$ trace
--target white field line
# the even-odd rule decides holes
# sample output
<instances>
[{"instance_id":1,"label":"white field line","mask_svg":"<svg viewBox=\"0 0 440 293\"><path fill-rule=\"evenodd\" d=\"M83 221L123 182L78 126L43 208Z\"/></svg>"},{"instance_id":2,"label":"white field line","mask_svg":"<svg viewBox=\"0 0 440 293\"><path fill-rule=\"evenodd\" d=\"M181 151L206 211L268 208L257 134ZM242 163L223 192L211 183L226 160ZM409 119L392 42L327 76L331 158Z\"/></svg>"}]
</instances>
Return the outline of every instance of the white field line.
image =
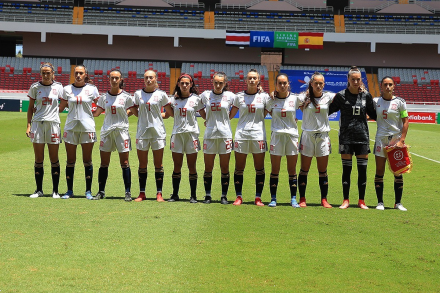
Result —
<instances>
[{"instance_id":1,"label":"white field line","mask_svg":"<svg viewBox=\"0 0 440 293\"><path fill-rule=\"evenodd\" d=\"M427 157L417 154L413 152L410 152L410 154L424 159L440 164L440 161L437 161ZM338 130L338 129L330 128L333 130L339 131ZM370 140L374 142L376 141L372 139L371 139Z\"/></svg>"}]
</instances>

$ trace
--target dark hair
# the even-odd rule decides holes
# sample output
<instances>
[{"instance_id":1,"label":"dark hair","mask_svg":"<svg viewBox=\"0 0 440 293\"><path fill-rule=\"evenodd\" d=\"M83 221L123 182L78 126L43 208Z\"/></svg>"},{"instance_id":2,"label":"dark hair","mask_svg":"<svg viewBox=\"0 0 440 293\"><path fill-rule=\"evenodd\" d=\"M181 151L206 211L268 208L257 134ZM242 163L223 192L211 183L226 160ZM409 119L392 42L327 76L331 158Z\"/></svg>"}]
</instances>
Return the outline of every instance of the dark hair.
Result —
<instances>
[{"instance_id":1,"label":"dark hair","mask_svg":"<svg viewBox=\"0 0 440 293\"><path fill-rule=\"evenodd\" d=\"M190 88L190 93L199 94L198 89L195 84L192 76L186 73L182 73L180 77L177 80L175 88L173 93L175 97L179 99L183 99L183 97L181 95L181 91L179 86L182 78L187 78L189 79L191 84L192 84Z\"/></svg>"},{"instance_id":2,"label":"dark hair","mask_svg":"<svg viewBox=\"0 0 440 293\"><path fill-rule=\"evenodd\" d=\"M275 97L279 94L278 93L276 89L276 87L278 80L279 77L284 76L287 78L288 84L288 91L290 91L290 81L288 75L284 73L281 73L277 74L277 75L275 79L275 89L273 94Z\"/></svg>"},{"instance_id":3,"label":"dark hair","mask_svg":"<svg viewBox=\"0 0 440 293\"><path fill-rule=\"evenodd\" d=\"M260 74L257 70L252 68L253 69L250 69L246 75L246 79L247 77L249 74L249 73L253 72L257 73L258 77L258 81L259 79L257 86L258 92L264 92L264 90L261 85Z\"/></svg>"},{"instance_id":4,"label":"dark hair","mask_svg":"<svg viewBox=\"0 0 440 293\"><path fill-rule=\"evenodd\" d=\"M352 74L357 73L361 74L361 71L359 70L357 66L351 66L351 67L348 73L347 74L347 80ZM361 77L359 89L359 93L361 92L365 92L367 91ZM347 89L350 85L349 80L347 83Z\"/></svg>"},{"instance_id":5,"label":"dark hair","mask_svg":"<svg viewBox=\"0 0 440 293\"><path fill-rule=\"evenodd\" d=\"M225 84L222 90L222 92L230 90L229 89L229 85L227 75L223 72L215 72L213 76L213 78L216 76L222 77L224 78L224 82Z\"/></svg>"},{"instance_id":6,"label":"dark hair","mask_svg":"<svg viewBox=\"0 0 440 293\"><path fill-rule=\"evenodd\" d=\"M393 78L389 76L384 76L386 77L383 77L380 83L382 85L385 79L390 79L394 82L392 83L395 84L395 82Z\"/></svg>"},{"instance_id":7,"label":"dark hair","mask_svg":"<svg viewBox=\"0 0 440 293\"><path fill-rule=\"evenodd\" d=\"M110 74L113 72L119 72L121 77L121 79L119 83L119 88L122 89L124 88L125 84L125 83L122 73L119 69L112 69L109 74L109 80L110 78Z\"/></svg>"},{"instance_id":8,"label":"dark hair","mask_svg":"<svg viewBox=\"0 0 440 293\"><path fill-rule=\"evenodd\" d=\"M49 67L51 69L52 73L52 81L56 80L55 79L55 77L54 73L55 73L53 64L49 62L44 62L40 64L40 74L42 69L42 68L47 67Z\"/></svg>"},{"instance_id":9,"label":"dark hair","mask_svg":"<svg viewBox=\"0 0 440 293\"><path fill-rule=\"evenodd\" d=\"M311 102L316 109L318 105L315 100L316 97L314 95L312 84L315 79L316 76L322 76L324 80L324 77L322 73L316 71L311 77L308 83L308 85L307 90L303 93L305 93L304 108L306 108Z\"/></svg>"},{"instance_id":10,"label":"dark hair","mask_svg":"<svg viewBox=\"0 0 440 293\"><path fill-rule=\"evenodd\" d=\"M77 69L75 68L82 67L83 67L85 71L85 76L86 74L85 80L84 78L85 83L94 84L94 83L89 77L88 70L86 66L82 64L78 64L80 65L76 65L74 69L75 70Z\"/></svg>"}]
</instances>

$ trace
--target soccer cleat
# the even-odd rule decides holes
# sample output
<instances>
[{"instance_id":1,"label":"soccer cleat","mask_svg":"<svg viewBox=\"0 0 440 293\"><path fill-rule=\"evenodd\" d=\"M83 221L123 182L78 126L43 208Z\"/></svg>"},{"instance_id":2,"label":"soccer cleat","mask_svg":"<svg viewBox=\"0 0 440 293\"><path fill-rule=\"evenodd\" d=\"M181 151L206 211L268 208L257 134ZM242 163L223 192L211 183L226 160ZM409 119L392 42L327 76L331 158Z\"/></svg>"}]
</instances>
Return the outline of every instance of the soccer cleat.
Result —
<instances>
[{"instance_id":1,"label":"soccer cleat","mask_svg":"<svg viewBox=\"0 0 440 293\"><path fill-rule=\"evenodd\" d=\"M170 197L171 198L167 201L170 202L175 202L180 200L178 195L175 195L171 194Z\"/></svg>"},{"instance_id":2,"label":"soccer cleat","mask_svg":"<svg viewBox=\"0 0 440 293\"><path fill-rule=\"evenodd\" d=\"M195 197L191 197L189 202L192 203L197 203L197 198Z\"/></svg>"},{"instance_id":3,"label":"soccer cleat","mask_svg":"<svg viewBox=\"0 0 440 293\"><path fill-rule=\"evenodd\" d=\"M125 196L124 200L127 202L131 202L132 200L131 193L129 192L125 192Z\"/></svg>"},{"instance_id":4,"label":"soccer cleat","mask_svg":"<svg viewBox=\"0 0 440 293\"><path fill-rule=\"evenodd\" d=\"M407 211L407 209L400 203L396 203L398 204L395 204L394 208L399 210L402 211Z\"/></svg>"},{"instance_id":5,"label":"soccer cleat","mask_svg":"<svg viewBox=\"0 0 440 293\"><path fill-rule=\"evenodd\" d=\"M383 203L381 202L379 202L376 207L377 210L384 210L385 208Z\"/></svg>"},{"instance_id":6,"label":"soccer cleat","mask_svg":"<svg viewBox=\"0 0 440 293\"><path fill-rule=\"evenodd\" d=\"M57 199L61 198L60 197L60 194L59 196L58 192L54 192L53 191L52 198Z\"/></svg>"},{"instance_id":7,"label":"soccer cleat","mask_svg":"<svg viewBox=\"0 0 440 293\"><path fill-rule=\"evenodd\" d=\"M256 197L255 200L255 205L260 206L264 206L264 202L263 204L260 197Z\"/></svg>"},{"instance_id":8,"label":"soccer cleat","mask_svg":"<svg viewBox=\"0 0 440 293\"><path fill-rule=\"evenodd\" d=\"M349 206L349 201L348 199L344 199L342 205L338 208L343 209L347 209Z\"/></svg>"},{"instance_id":9,"label":"soccer cleat","mask_svg":"<svg viewBox=\"0 0 440 293\"><path fill-rule=\"evenodd\" d=\"M35 191L34 194L32 194L28 197L33 198L42 197L44 196L42 191Z\"/></svg>"},{"instance_id":10,"label":"soccer cleat","mask_svg":"<svg viewBox=\"0 0 440 293\"><path fill-rule=\"evenodd\" d=\"M74 196L73 192L72 190L68 190L61 198L63 199L67 199L75 197Z\"/></svg>"},{"instance_id":11,"label":"soccer cleat","mask_svg":"<svg viewBox=\"0 0 440 293\"><path fill-rule=\"evenodd\" d=\"M300 206L297 202L296 197L292 197L294 198L291 198L291 206L295 208L300 208Z\"/></svg>"},{"instance_id":12,"label":"soccer cleat","mask_svg":"<svg viewBox=\"0 0 440 293\"><path fill-rule=\"evenodd\" d=\"M146 200L145 192L140 192L139 196L134 200L136 202L140 202L144 200Z\"/></svg>"},{"instance_id":13,"label":"soccer cleat","mask_svg":"<svg viewBox=\"0 0 440 293\"><path fill-rule=\"evenodd\" d=\"M272 200L268 205L270 207L276 207L277 203L276 200Z\"/></svg>"},{"instance_id":14,"label":"soccer cleat","mask_svg":"<svg viewBox=\"0 0 440 293\"><path fill-rule=\"evenodd\" d=\"M229 204L229 203L226 196L222 196L221 199L221 204L225 205Z\"/></svg>"},{"instance_id":15,"label":"soccer cleat","mask_svg":"<svg viewBox=\"0 0 440 293\"><path fill-rule=\"evenodd\" d=\"M210 204L212 199L211 196L205 196L205 200L202 202L206 204Z\"/></svg>"},{"instance_id":16,"label":"soccer cleat","mask_svg":"<svg viewBox=\"0 0 440 293\"><path fill-rule=\"evenodd\" d=\"M86 199L91 200L93 200L93 196L91 192L92 191L86 191L85 194Z\"/></svg>"},{"instance_id":17,"label":"soccer cleat","mask_svg":"<svg viewBox=\"0 0 440 293\"><path fill-rule=\"evenodd\" d=\"M328 203L327 199L323 198L322 200L321 198L321 205L325 208L332 208L332 206Z\"/></svg>"},{"instance_id":18,"label":"soccer cleat","mask_svg":"<svg viewBox=\"0 0 440 293\"><path fill-rule=\"evenodd\" d=\"M302 208L307 206L306 202L306 198L304 197L300 197L300 199L299 206L302 207Z\"/></svg>"},{"instance_id":19,"label":"soccer cleat","mask_svg":"<svg viewBox=\"0 0 440 293\"><path fill-rule=\"evenodd\" d=\"M104 199L105 197L105 193L104 191L100 191L96 194L97 195L93 197L93 200L97 200Z\"/></svg>"},{"instance_id":20,"label":"soccer cleat","mask_svg":"<svg viewBox=\"0 0 440 293\"><path fill-rule=\"evenodd\" d=\"M241 205L243 201L241 196L237 196L236 200L234 201L233 205L237 205L235 206Z\"/></svg>"},{"instance_id":21,"label":"soccer cleat","mask_svg":"<svg viewBox=\"0 0 440 293\"><path fill-rule=\"evenodd\" d=\"M164 202L165 201L162 196L162 193L161 192L157 192L156 197L157 202Z\"/></svg>"},{"instance_id":22,"label":"soccer cleat","mask_svg":"<svg viewBox=\"0 0 440 293\"><path fill-rule=\"evenodd\" d=\"M358 203L359 208L367 210L365 209L369 209L368 206L367 207L364 201L365 200L359 200Z\"/></svg>"}]
</instances>

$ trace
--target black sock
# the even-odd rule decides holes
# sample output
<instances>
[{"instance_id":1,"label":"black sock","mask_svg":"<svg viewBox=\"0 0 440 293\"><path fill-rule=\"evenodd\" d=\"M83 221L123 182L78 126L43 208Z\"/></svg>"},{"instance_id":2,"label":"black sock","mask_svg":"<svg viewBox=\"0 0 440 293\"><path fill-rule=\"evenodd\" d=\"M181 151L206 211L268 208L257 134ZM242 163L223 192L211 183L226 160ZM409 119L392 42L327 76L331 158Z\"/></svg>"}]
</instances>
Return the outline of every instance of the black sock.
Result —
<instances>
[{"instance_id":1,"label":"black sock","mask_svg":"<svg viewBox=\"0 0 440 293\"><path fill-rule=\"evenodd\" d=\"M147 179L147 168L139 168L138 171L139 184L140 192L145 192L145 190Z\"/></svg>"},{"instance_id":2,"label":"black sock","mask_svg":"<svg viewBox=\"0 0 440 293\"><path fill-rule=\"evenodd\" d=\"M207 196L211 196L212 180L212 172L205 172L203 178L204 182L205 192Z\"/></svg>"},{"instance_id":3,"label":"black sock","mask_svg":"<svg viewBox=\"0 0 440 293\"><path fill-rule=\"evenodd\" d=\"M67 190L72 190L73 192L73 188L74 170L74 166L66 166L66 174ZM70 165L69 163L68 165Z\"/></svg>"},{"instance_id":4,"label":"black sock","mask_svg":"<svg viewBox=\"0 0 440 293\"><path fill-rule=\"evenodd\" d=\"M178 196L179 192L181 178L181 174L180 172L178 173L173 172L172 177L173 192L173 196Z\"/></svg>"},{"instance_id":5,"label":"black sock","mask_svg":"<svg viewBox=\"0 0 440 293\"><path fill-rule=\"evenodd\" d=\"M189 180L191 192L191 196L192 198L196 198L197 182L197 177L198 179L197 173L193 174L189 174Z\"/></svg>"},{"instance_id":6,"label":"black sock","mask_svg":"<svg viewBox=\"0 0 440 293\"><path fill-rule=\"evenodd\" d=\"M53 191L53 192L58 193L59 182L60 176L60 168L59 161L52 163L51 171L52 175Z\"/></svg>"},{"instance_id":7,"label":"black sock","mask_svg":"<svg viewBox=\"0 0 440 293\"><path fill-rule=\"evenodd\" d=\"M43 162L39 163L35 163L34 169L36 185L36 191L43 191L42 187L43 185L43 181L44 173Z\"/></svg>"},{"instance_id":8,"label":"black sock","mask_svg":"<svg viewBox=\"0 0 440 293\"><path fill-rule=\"evenodd\" d=\"M298 185L297 179L297 175L295 174L293 175L289 175L289 184L290 188L291 198L296 197L297 191L297 183Z\"/></svg>"},{"instance_id":9,"label":"black sock","mask_svg":"<svg viewBox=\"0 0 440 293\"><path fill-rule=\"evenodd\" d=\"M375 187L377 199L378 203L383 203L383 193L384 185L383 178L384 176L375 175Z\"/></svg>"},{"instance_id":10,"label":"black sock","mask_svg":"<svg viewBox=\"0 0 440 293\"><path fill-rule=\"evenodd\" d=\"M87 166L84 166L85 172L86 192L87 191L91 191L93 178L93 165L91 164Z\"/></svg>"},{"instance_id":11,"label":"black sock","mask_svg":"<svg viewBox=\"0 0 440 293\"><path fill-rule=\"evenodd\" d=\"M105 191L106 182L108 177L108 167L100 167L99 170L98 175L99 191L105 192L103 191Z\"/></svg>"},{"instance_id":12,"label":"black sock","mask_svg":"<svg viewBox=\"0 0 440 293\"><path fill-rule=\"evenodd\" d=\"M307 172L302 170L301 169L298 178L298 189L300 196L300 198L304 198L306 197L306 193L308 174L308 170Z\"/></svg>"},{"instance_id":13,"label":"black sock","mask_svg":"<svg viewBox=\"0 0 440 293\"><path fill-rule=\"evenodd\" d=\"M350 186L351 181L350 180L352 168L352 160L350 159L342 159L343 172L342 173L342 180L343 194L344 200L349 200Z\"/></svg>"},{"instance_id":14,"label":"black sock","mask_svg":"<svg viewBox=\"0 0 440 293\"><path fill-rule=\"evenodd\" d=\"M261 197L263 191L265 180L265 170L263 169L259 170L256 170L255 185L256 183L256 197Z\"/></svg>"},{"instance_id":15,"label":"black sock","mask_svg":"<svg viewBox=\"0 0 440 293\"><path fill-rule=\"evenodd\" d=\"M127 168L122 168L122 174L125 188L125 192L130 192L131 186L131 171L130 167L125 167Z\"/></svg>"},{"instance_id":16,"label":"black sock","mask_svg":"<svg viewBox=\"0 0 440 293\"><path fill-rule=\"evenodd\" d=\"M395 198L395 204L400 203L401 203L402 196L403 192L403 176L401 175L399 176L395 176L394 184Z\"/></svg>"},{"instance_id":17,"label":"black sock","mask_svg":"<svg viewBox=\"0 0 440 293\"><path fill-rule=\"evenodd\" d=\"M236 194L238 196L242 196L243 177L243 171L241 170L242 171L235 170L234 175L234 182Z\"/></svg>"},{"instance_id":18,"label":"black sock","mask_svg":"<svg viewBox=\"0 0 440 293\"><path fill-rule=\"evenodd\" d=\"M155 177L157 192L162 192L163 184L164 173L163 168L156 168L155 171Z\"/></svg>"},{"instance_id":19,"label":"black sock","mask_svg":"<svg viewBox=\"0 0 440 293\"><path fill-rule=\"evenodd\" d=\"M229 172L227 173L222 173L221 176L222 193L222 197L225 196L226 198L228 191L230 179L230 175Z\"/></svg>"},{"instance_id":20,"label":"black sock","mask_svg":"<svg viewBox=\"0 0 440 293\"><path fill-rule=\"evenodd\" d=\"M279 180L279 174L275 174L271 173L270 176L270 186L271 200L276 200L277 189Z\"/></svg>"},{"instance_id":21,"label":"black sock","mask_svg":"<svg viewBox=\"0 0 440 293\"><path fill-rule=\"evenodd\" d=\"M367 177L367 171L368 159L366 158L357 158L358 179L358 184L359 200L364 200L365 196Z\"/></svg>"},{"instance_id":22,"label":"black sock","mask_svg":"<svg viewBox=\"0 0 440 293\"><path fill-rule=\"evenodd\" d=\"M327 198L328 190L328 178L326 170L325 172L319 172L319 183L321 194L321 199L325 199Z\"/></svg>"}]
</instances>

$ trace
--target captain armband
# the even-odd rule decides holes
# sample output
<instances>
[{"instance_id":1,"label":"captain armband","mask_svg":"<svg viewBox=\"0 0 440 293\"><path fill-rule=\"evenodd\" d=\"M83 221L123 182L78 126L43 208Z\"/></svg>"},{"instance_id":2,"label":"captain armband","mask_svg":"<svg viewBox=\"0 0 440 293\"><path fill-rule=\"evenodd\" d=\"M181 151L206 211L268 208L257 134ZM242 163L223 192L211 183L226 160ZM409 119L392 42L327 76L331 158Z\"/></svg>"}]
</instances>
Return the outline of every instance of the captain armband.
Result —
<instances>
[{"instance_id":1,"label":"captain armband","mask_svg":"<svg viewBox=\"0 0 440 293\"><path fill-rule=\"evenodd\" d=\"M405 111L400 111L400 118L404 118L408 117L408 113L407 110L403 110Z\"/></svg>"}]
</instances>

